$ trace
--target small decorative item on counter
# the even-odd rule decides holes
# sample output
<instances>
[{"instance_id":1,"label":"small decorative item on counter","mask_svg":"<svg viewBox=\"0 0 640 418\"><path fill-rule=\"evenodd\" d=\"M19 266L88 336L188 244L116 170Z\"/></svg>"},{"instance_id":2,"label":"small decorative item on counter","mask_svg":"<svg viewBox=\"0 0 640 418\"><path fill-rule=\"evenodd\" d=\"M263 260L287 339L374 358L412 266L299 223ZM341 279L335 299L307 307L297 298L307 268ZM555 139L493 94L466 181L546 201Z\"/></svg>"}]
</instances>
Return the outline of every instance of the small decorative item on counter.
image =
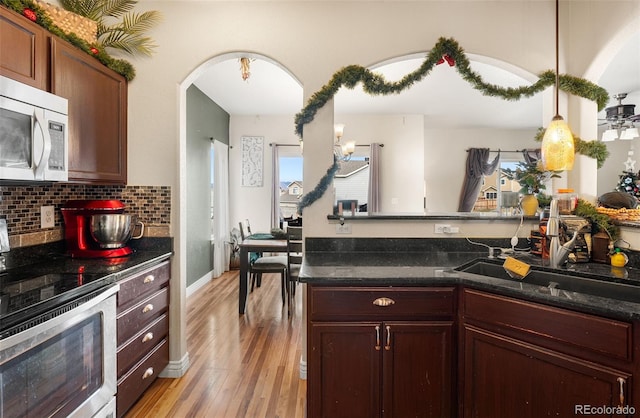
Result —
<instances>
[{"instance_id":1,"label":"small decorative item on counter","mask_svg":"<svg viewBox=\"0 0 640 418\"><path fill-rule=\"evenodd\" d=\"M575 213L578 198L573 189L558 189L557 193L554 197L558 202L558 210L561 215L570 215Z\"/></svg>"},{"instance_id":2,"label":"small decorative item on counter","mask_svg":"<svg viewBox=\"0 0 640 418\"><path fill-rule=\"evenodd\" d=\"M624 253L618 248L615 248L615 252L611 255L610 260L611 265L614 267L624 267L628 262L628 256Z\"/></svg>"},{"instance_id":3,"label":"small decorative item on counter","mask_svg":"<svg viewBox=\"0 0 640 418\"><path fill-rule=\"evenodd\" d=\"M609 237L607 233L603 231L600 231L592 236L592 242L591 261L599 263L609 263L609 249L610 241Z\"/></svg>"}]
</instances>

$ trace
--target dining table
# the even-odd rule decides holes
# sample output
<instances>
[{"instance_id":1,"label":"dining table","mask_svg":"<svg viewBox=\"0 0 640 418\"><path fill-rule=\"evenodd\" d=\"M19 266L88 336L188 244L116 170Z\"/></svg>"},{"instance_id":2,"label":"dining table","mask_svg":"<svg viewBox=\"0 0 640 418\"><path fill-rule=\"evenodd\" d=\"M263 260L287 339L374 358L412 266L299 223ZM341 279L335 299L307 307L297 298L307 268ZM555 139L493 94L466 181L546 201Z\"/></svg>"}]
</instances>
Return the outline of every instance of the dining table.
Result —
<instances>
[{"instance_id":1,"label":"dining table","mask_svg":"<svg viewBox=\"0 0 640 418\"><path fill-rule=\"evenodd\" d=\"M288 249L288 244L286 239L279 239L270 234L254 234L247 237L239 244L240 249L239 298L239 314L244 315L248 293L250 258L250 253L285 253Z\"/></svg>"}]
</instances>

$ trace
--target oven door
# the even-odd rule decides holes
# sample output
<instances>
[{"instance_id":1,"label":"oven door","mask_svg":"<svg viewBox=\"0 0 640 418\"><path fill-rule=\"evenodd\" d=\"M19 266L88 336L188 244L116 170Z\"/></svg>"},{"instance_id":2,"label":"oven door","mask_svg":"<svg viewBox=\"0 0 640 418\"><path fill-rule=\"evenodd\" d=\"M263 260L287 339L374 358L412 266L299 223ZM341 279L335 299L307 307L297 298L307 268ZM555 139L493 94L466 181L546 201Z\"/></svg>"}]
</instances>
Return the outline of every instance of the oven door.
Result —
<instances>
[{"instance_id":1,"label":"oven door","mask_svg":"<svg viewBox=\"0 0 640 418\"><path fill-rule=\"evenodd\" d=\"M69 311L0 341L0 417L92 417L112 401L116 392L116 339L115 335L116 319L116 296L118 285L114 285L94 298Z\"/></svg>"}]
</instances>

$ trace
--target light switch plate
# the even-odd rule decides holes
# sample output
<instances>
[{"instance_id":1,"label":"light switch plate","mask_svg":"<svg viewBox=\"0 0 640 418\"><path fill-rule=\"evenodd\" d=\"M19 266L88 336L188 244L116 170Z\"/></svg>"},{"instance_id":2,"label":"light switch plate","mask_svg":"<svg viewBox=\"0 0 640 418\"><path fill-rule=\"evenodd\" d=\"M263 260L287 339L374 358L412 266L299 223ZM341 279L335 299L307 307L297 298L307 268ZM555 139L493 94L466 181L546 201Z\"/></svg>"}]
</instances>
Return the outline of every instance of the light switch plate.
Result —
<instances>
[{"instance_id":1,"label":"light switch plate","mask_svg":"<svg viewBox=\"0 0 640 418\"><path fill-rule=\"evenodd\" d=\"M55 206L42 206L41 209L41 228L52 228L55 226L54 207Z\"/></svg>"}]
</instances>

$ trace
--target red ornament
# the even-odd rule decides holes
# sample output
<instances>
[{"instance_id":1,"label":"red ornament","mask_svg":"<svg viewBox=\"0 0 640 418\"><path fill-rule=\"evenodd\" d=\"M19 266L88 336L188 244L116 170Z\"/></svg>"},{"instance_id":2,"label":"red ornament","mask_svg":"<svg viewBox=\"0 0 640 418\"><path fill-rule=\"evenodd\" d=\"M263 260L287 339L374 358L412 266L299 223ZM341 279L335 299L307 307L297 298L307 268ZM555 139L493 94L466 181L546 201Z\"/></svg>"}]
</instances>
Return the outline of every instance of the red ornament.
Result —
<instances>
[{"instance_id":1,"label":"red ornament","mask_svg":"<svg viewBox=\"0 0 640 418\"><path fill-rule=\"evenodd\" d=\"M451 67L455 65L455 61L452 57L447 54L446 54L442 57L446 60L450 67Z\"/></svg>"},{"instance_id":2,"label":"red ornament","mask_svg":"<svg viewBox=\"0 0 640 418\"><path fill-rule=\"evenodd\" d=\"M97 48L93 47L91 47L90 51L95 55L96 55L100 52L99 51Z\"/></svg>"},{"instance_id":3,"label":"red ornament","mask_svg":"<svg viewBox=\"0 0 640 418\"><path fill-rule=\"evenodd\" d=\"M35 12L32 10L28 8L25 8L23 11L23 15L28 19L34 22L37 20L37 16Z\"/></svg>"},{"instance_id":4,"label":"red ornament","mask_svg":"<svg viewBox=\"0 0 640 418\"><path fill-rule=\"evenodd\" d=\"M455 61L450 55L446 54L445 54L438 60L436 65L439 65L445 62L445 61L450 65L448 66L453 66L455 65Z\"/></svg>"}]
</instances>

